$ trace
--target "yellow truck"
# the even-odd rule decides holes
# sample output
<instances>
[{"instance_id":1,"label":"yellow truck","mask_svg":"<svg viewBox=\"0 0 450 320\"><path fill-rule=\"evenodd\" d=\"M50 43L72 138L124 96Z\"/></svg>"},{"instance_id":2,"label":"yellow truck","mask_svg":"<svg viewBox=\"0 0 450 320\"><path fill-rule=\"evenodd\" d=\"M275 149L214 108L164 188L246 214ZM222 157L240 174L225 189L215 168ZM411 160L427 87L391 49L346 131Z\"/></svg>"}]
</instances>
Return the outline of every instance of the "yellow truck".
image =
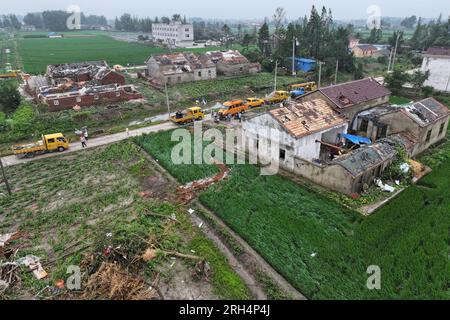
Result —
<instances>
[{"instance_id":1,"label":"yellow truck","mask_svg":"<svg viewBox=\"0 0 450 320\"><path fill-rule=\"evenodd\" d=\"M32 158L38 155L46 153L55 151L62 152L69 149L69 140L61 133L54 134L42 135L42 140L30 144L16 145L12 147L14 154L19 157Z\"/></svg>"},{"instance_id":2,"label":"yellow truck","mask_svg":"<svg viewBox=\"0 0 450 320\"><path fill-rule=\"evenodd\" d=\"M250 107L248 108L254 108L264 106L265 102L263 99L257 98L247 98L246 102L244 103L246 104Z\"/></svg>"},{"instance_id":3,"label":"yellow truck","mask_svg":"<svg viewBox=\"0 0 450 320\"><path fill-rule=\"evenodd\" d=\"M285 101L290 98L290 93L286 91L276 91L267 97L266 98L266 104L271 104L280 103Z\"/></svg>"},{"instance_id":4,"label":"yellow truck","mask_svg":"<svg viewBox=\"0 0 450 320\"><path fill-rule=\"evenodd\" d=\"M308 83L297 84L293 84L288 86L289 91L293 91L301 89L304 89L306 93L307 92L310 92L318 90L318 86L317 86L316 82L306 82Z\"/></svg>"},{"instance_id":5,"label":"yellow truck","mask_svg":"<svg viewBox=\"0 0 450 320\"><path fill-rule=\"evenodd\" d=\"M183 112L180 111L176 112L175 116L171 116L171 121L177 124L184 124L193 122L197 120L202 120L205 118L205 114L200 107L193 107L188 109Z\"/></svg>"},{"instance_id":6,"label":"yellow truck","mask_svg":"<svg viewBox=\"0 0 450 320\"><path fill-rule=\"evenodd\" d=\"M228 101L223 104L224 108L219 110L218 114L219 118L223 120L228 118L229 116L234 117L238 115L240 113L244 113L249 109L249 105L248 105L242 100L231 100L233 101Z\"/></svg>"}]
</instances>

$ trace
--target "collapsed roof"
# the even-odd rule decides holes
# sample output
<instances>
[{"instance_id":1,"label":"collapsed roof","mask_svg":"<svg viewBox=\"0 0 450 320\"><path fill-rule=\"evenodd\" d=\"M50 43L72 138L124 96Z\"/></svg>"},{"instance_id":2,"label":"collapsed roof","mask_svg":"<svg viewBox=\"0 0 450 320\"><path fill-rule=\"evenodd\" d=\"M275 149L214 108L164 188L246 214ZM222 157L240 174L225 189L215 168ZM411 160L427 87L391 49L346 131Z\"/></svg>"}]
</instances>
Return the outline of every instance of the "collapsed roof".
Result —
<instances>
[{"instance_id":1,"label":"collapsed roof","mask_svg":"<svg viewBox=\"0 0 450 320\"><path fill-rule=\"evenodd\" d=\"M182 53L166 54L156 55L152 57L157 63L162 71L165 75L183 73L191 73L198 69L214 68L214 64L205 54L197 55L193 53L187 52Z\"/></svg>"},{"instance_id":2,"label":"collapsed roof","mask_svg":"<svg viewBox=\"0 0 450 320\"><path fill-rule=\"evenodd\" d=\"M422 127L424 127L434 123L448 116L449 116L450 112L448 108L433 98L428 98L421 101L416 102L412 104L407 105L402 108L401 111L418 124Z\"/></svg>"},{"instance_id":3,"label":"collapsed roof","mask_svg":"<svg viewBox=\"0 0 450 320\"><path fill-rule=\"evenodd\" d=\"M347 121L344 116L341 115L337 112L323 99L316 99L311 101L299 102L292 103L284 107L269 111L269 114L277 120L295 139L341 125L345 125Z\"/></svg>"},{"instance_id":4,"label":"collapsed roof","mask_svg":"<svg viewBox=\"0 0 450 320\"><path fill-rule=\"evenodd\" d=\"M396 143L390 140L386 139L377 143L359 148L360 149L355 150L348 154L336 158L329 164L334 164L342 166L345 169L354 177L356 177L366 172L372 168L374 168L389 160L393 159L397 153L396 148Z\"/></svg>"},{"instance_id":5,"label":"collapsed roof","mask_svg":"<svg viewBox=\"0 0 450 320\"><path fill-rule=\"evenodd\" d=\"M89 74L93 78L101 72L109 71L109 67L106 61L86 61L88 62L71 63L63 64L49 65L47 69L47 74L53 78L69 78L84 74Z\"/></svg>"},{"instance_id":6,"label":"collapsed roof","mask_svg":"<svg viewBox=\"0 0 450 320\"><path fill-rule=\"evenodd\" d=\"M206 54L214 63L221 62L227 64L245 64L249 63L248 59L239 52L240 51L234 50L229 50L227 51L215 51L207 52Z\"/></svg>"}]
</instances>

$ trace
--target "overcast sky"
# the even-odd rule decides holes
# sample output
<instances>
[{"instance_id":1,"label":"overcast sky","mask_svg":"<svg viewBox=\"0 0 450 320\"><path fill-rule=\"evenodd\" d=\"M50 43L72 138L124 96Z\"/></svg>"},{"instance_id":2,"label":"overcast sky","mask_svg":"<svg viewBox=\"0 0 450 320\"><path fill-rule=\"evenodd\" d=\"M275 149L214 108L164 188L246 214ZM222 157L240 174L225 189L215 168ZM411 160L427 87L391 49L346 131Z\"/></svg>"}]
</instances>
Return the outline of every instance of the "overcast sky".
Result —
<instances>
[{"instance_id":1,"label":"overcast sky","mask_svg":"<svg viewBox=\"0 0 450 320\"><path fill-rule=\"evenodd\" d=\"M367 17L367 8L371 5L378 5L381 9L381 16L400 17L415 15L430 18L437 17L441 12L445 16L450 15L450 0L444 0L324 0L320 1L306 0L224 0L220 1L206 0L171 0L167 1L155 0L34 0L0 0L2 12L8 11L12 13L22 14L50 9L65 9L71 5L78 5L84 13L105 15L109 19L126 12L140 16L170 16L176 12L191 17L214 18L257 18L270 17L278 6L284 7L288 13L288 18L297 18L309 13L312 5L331 7L335 19L358 19Z\"/></svg>"}]
</instances>

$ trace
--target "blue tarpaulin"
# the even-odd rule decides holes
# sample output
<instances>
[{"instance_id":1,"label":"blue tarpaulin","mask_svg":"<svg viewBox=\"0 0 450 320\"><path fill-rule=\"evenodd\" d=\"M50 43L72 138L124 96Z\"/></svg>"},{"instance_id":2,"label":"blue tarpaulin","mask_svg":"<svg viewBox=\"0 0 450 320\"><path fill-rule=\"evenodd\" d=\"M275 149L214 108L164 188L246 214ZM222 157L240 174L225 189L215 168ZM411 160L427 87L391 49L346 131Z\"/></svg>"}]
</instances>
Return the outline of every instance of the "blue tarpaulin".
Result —
<instances>
[{"instance_id":1,"label":"blue tarpaulin","mask_svg":"<svg viewBox=\"0 0 450 320\"><path fill-rule=\"evenodd\" d=\"M315 60L303 58L297 58L295 59L296 63L296 69L305 72L309 72L313 70L315 68L316 62Z\"/></svg>"},{"instance_id":2,"label":"blue tarpaulin","mask_svg":"<svg viewBox=\"0 0 450 320\"><path fill-rule=\"evenodd\" d=\"M347 134L344 134L341 136L355 144L359 145L361 144L365 144L369 145L373 143L372 142L371 139L364 137Z\"/></svg>"}]
</instances>

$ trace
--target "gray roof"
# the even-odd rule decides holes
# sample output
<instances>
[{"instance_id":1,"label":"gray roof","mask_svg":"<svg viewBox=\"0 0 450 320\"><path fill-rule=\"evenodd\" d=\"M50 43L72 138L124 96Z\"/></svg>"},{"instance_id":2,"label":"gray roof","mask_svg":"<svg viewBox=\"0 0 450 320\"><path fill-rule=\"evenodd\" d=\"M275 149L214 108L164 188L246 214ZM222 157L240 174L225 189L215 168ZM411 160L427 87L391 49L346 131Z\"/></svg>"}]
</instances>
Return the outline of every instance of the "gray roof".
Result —
<instances>
[{"instance_id":1,"label":"gray roof","mask_svg":"<svg viewBox=\"0 0 450 320\"><path fill-rule=\"evenodd\" d=\"M389 160L393 158L396 154L396 150L395 143L386 140L381 142L360 148L346 155L337 158L333 160L331 164L336 164L341 166L345 169L354 177L356 177Z\"/></svg>"},{"instance_id":2,"label":"gray roof","mask_svg":"<svg viewBox=\"0 0 450 320\"><path fill-rule=\"evenodd\" d=\"M449 116L450 112L448 108L433 98L428 98L423 100L406 106L402 108L402 112L412 119L418 124L423 127L427 126L436 122L444 118Z\"/></svg>"}]
</instances>

